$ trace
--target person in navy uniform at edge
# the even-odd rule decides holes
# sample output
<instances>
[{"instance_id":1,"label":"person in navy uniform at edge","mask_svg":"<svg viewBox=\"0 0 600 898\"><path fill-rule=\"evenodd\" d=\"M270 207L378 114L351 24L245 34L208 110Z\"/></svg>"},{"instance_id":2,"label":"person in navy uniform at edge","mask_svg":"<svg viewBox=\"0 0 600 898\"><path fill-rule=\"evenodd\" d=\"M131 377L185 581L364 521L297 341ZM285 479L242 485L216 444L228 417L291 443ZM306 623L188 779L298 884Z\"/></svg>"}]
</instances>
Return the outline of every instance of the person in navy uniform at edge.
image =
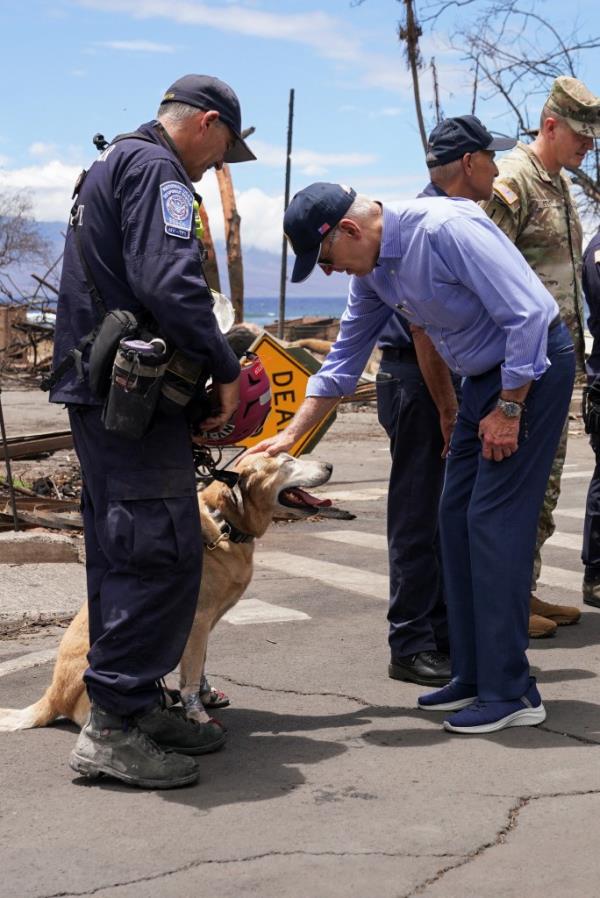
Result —
<instances>
[{"instance_id":1,"label":"person in navy uniform at edge","mask_svg":"<svg viewBox=\"0 0 600 898\"><path fill-rule=\"evenodd\" d=\"M166 788L195 782L199 772L191 756L216 749L224 740L224 731L215 723L197 725L161 708L160 679L178 663L193 620L201 577L202 543L189 428L182 412L167 416L158 410L147 435L135 442L103 429L100 403L73 369L51 391L50 401L67 405L84 484L82 498L85 537L91 647L84 679L92 704L91 718L82 731L69 763L76 771L92 777L106 772L134 785ZM106 307L151 314L159 335L212 375L220 405L218 411L204 423L210 430L228 419L237 407L240 364L218 329L194 231L193 186L209 168L256 158L241 138L241 118L238 97L228 85L213 77L187 74L166 91L155 119L137 129L147 140L128 138L110 145L91 166L79 195L80 213L77 219L83 255ZM67 234L56 321L55 366L98 322L71 225Z\"/></svg>"},{"instance_id":2,"label":"person in navy uniform at edge","mask_svg":"<svg viewBox=\"0 0 600 898\"><path fill-rule=\"evenodd\" d=\"M396 309L410 320L419 362L433 397L442 397L441 408L450 404L454 390L447 366L463 379L460 405L449 448L439 517L444 586L447 603L453 678L447 686L419 698L419 708L455 712L444 720L445 729L461 733L489 733L508 726L541 724L546 712L527 662L529 593L538 516L554 454L569 405L575 370L573 345L554 300L514 246L474 202L460 198L428 197L401 203L395 212L341 184L315 183L296 194L284 215L284 230L297 256L291 281L303 281L318 264L326 274L339 270L350 274L349 296L337 339L319 372L309 380L306 398L286 430L247 451L284 452L335 405L340 395L351 394L382 329Z\"/></svg>"},{"instance_id":3,"label":"person in navy uniform at edge","mask_svg":"<svg viewBox=\"0 0 600 898\"><path fill-rule=\"evenodd\" d=\"M583 602L588 605L600 608L600 432L590 434L590 443L595 454L596 464L588 489L584 527L582 558L585 568L583 584ZM592 351L586 363L589 386L595 383L600 387L600 229L589 242L583 257L583 287L589 311L588 326L593 338Z\"/></svg>"},{"instance_id":4,"label":"person in navy uniform at edge","mask_svg":"<svg viewBox=\"0 0 600 898\"><path fill-rule=\"evenodd\" d=\"M432 686L446 685L451 676L446 609L439 556L438 511L444 473L445 438L453 426L457 409L457 398L451 394L448 406L438 408L421 374L408 320L396 312L377 341L383 355L377 379L377 404L379 420L389 436L392 460L388 496L387 529L390 579L390 595L388 616L391 659L388 669L389 677ZM431 180L419 196L455 196L478 201L491 198L493 181L498 172L494 160L495 152L514 148L516 140L492 135L474 115L444 119L429 135L426 160ZM454 377L455 390L460 391L460 380Z\"/></svg>"}]
</instances>

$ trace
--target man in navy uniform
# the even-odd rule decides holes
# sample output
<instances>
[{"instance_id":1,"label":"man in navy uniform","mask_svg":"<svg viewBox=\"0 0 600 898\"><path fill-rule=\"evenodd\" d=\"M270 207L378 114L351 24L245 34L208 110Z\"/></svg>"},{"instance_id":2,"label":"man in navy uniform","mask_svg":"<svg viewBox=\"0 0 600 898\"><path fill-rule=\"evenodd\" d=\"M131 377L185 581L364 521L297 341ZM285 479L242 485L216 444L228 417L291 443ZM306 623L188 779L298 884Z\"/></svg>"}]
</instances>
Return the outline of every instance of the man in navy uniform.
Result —
<instances>
[{"instance_id":1,"label":"man in navy uniform","mask_svg":"<svg viewBox=\"0 0 600 898\"><path fill-rule=\"evenodd\" d=\"M389 436L392 459L388 496L387 528L390 580L390 595L388 616L391 659L388 670L390 677L429 686L443 686L451 677L447 620L439 556L438 511L443 479L445 444L454 424L457 408L456 395L442 396L438 406L430 393L419 366L408 320L396 312L377 341L383 353L377 381L377 403L379 420ZM443 119L429 135L426 160L431 180L419 196L453 196L479 201L490 199L494 178L498 171L494 159L496 151L508 150L515 146L516 140L492 135L474 115Z\"/></svg>"},{"instance_id":2,"label":"man in navy uniform","mask_svg":"<svg viewBox=\"0 0 600 898\"><path fill-rule=\"evenodd\" d=\"M101 402L89 387L87 349L79 366L71 368L52 388L51 401L67 405L84 484L82 498L85 535L91 647L84 679L93 708L69 761L73 769L92 778L106 773L134 785L165 789L196 781L199 769L192 757L220 747L225 733L216 723L198 725L162 708L159 680L178 663L192 624L200 585L202 545L189 427L182 411L170 416L158 410L146 435L133 441L103 428ZM107 309L121 309L151 319L159 336L212 378L220 410L204 424L210 430L229 419L238 403L239 363L219 331L202 267L202 258L194 227L194 183L211 167L255 158L242 139L239 99L227 84L211 76L187 75L175 82L164 95L156 118L130 135L109 145L92 165L80 189L67 237L57 311L55 355L56 366L99 324L92 295L96 289Z\"/></svg>"},{"instance_id":3,"label":"man in navy uniform","mask_svg":"<svg viewBox=\"0 0 600 898\"><path fill-rule=\"evenodd\" d=\"M454 388L447 369L437 361L436 351L450 369L463 378L462 397L448 455L440 515L444 585L447 601L453 678L446 686L419 699L421 709L454 712L443 722L448 731L471 734L493 732L509 726L536 725L545 720L545 710L527 661L529 592L538 515L549 473L570 400L574 376L574 350L568 331L559 318L557 304L513 245L474 202L458 198L423 198L401 203L396 212L341 184L315 183L296 194L284 215L284 230L296 254L292 281L303 281L318 264L327 275L339 270L351 275L349 296L337 339L320 371L310 379L302 406L284 432L249 449L274 454L288 449L335 405L340 395L351 394L382 328L396 309L411 321L420 366L427 380L432 369L431 392L445 405ZM419 502L419 496L407 496L405 502Z\"/></svg>"},{"instance_id":4,"label":"man in navy uniform","mask_svg":"<svg viewBox=\"0 0 600 898\"><path fill-rule=\"evenodd\" d=\"M592 413L590 423L590 442L596 457L595 469L589 485L586 506L582 558L585 568L583 584L583 602L588 605L600 608L600 229L591 240L583 256L583 287L589 311L588 326L594 340L592 351L587 361L588 382L590 409Z\"/></svg>"}]
</instances>

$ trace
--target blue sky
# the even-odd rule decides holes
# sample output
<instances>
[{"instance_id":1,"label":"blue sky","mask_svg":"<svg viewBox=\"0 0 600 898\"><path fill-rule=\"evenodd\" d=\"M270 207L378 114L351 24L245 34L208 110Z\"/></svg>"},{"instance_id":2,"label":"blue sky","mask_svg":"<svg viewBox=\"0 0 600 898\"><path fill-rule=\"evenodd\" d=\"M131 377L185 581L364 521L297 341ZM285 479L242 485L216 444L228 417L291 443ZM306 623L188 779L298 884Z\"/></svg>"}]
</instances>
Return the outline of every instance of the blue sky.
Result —
<instances>
[{"instance_id":1,"label":"blue sky","mask_svg":"<svg viewBox=\"0 0 600 898\"><path fill-rule=\"evenodd\" d=\"M0 186L27 189L40 220L66 220L72 183L79 170L95 158L91 138L97 130L110 137L153 118L162 92L180 75L194 71L218 75L231 84L241 99L244 125L257 128L251 140L260 161L232 167L242 221L244 245L277 251L280 247L285 145L289 88L296 88L292 192L313 180L338 180L385 201L413 196L427 179L413 109L410 82L395 32L402 9L397 0L368 0L356 7L348 0L79 0L26 0L0 4L3 75L0 91L3 113L0 125ZM444 112L451 115L469 111L470 91L467 73L459 55L448 49L444 30L453 20L449 18L435 36L425 33L421 47L426 63L434 54L438 63ZM568 26L577 16L585 34L597 30L597 0L572 0L568 7ZM217 238L223 231L214 174L209 171L200 184ZM489 126L501 130L511 126L495 100L477 110ZM563 2L544 0L543 9L559 27L567 9ZM578 73L600 94L600 63L590 66ZM422 79L429 125L434 125L429 74Z\"/></svg>"}]
</instances>

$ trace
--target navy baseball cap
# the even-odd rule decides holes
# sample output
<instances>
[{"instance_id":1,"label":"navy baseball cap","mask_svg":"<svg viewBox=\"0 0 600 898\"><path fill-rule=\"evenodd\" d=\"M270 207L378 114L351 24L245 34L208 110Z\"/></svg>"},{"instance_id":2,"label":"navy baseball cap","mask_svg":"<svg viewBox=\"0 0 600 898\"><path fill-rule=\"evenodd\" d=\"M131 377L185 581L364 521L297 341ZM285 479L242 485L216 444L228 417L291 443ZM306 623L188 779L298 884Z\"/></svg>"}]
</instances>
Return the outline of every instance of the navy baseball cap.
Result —
<instances>
[{"instance_id":1,"label":"navy baseball cap","mask_svg":"<svg viewBox=\"0 0 600 898\"><path fill-rule=\"evenodd\" d=\"M284 214L284 232L296 256L291 281L295 283L303 281L310 275L317 263L323 239L339 222L352 204L356 196L356 191L344 185L317 181L295 194Z\"/></svg>"},{"instance_id":2,"label":"navy baseball cap","mask_svg":"<svg viewBox=\"0 0 600 898\"><path fill-rule=\"evenodd\" d=\"M215 77L195 74L189 74L177 80L165 93L160 103L179 102L207 111L214 110L219 112L220 120L228 126L236 138L233 148L225 155L224 160L229 163L255 160L256 156L252 152L241 136L241 114L239 101L237 96L230 86Z\"/></svg>"},{"instance_id":3,"label":"navy baseball cap","mask_svg":"<svg viewBox=\"0 0 600 898\"><path fill-rule=\"evenodd\" d=\"M429 136L426 159L426 163L429 168L446 164L461 158L465 154L482 150L497 151L512 149L517 143L516 139L511 138L501 135L496 136L489 132L478 118L473 115L466 115L442 120L432 131Z\"/></svg>"}]
</instances>

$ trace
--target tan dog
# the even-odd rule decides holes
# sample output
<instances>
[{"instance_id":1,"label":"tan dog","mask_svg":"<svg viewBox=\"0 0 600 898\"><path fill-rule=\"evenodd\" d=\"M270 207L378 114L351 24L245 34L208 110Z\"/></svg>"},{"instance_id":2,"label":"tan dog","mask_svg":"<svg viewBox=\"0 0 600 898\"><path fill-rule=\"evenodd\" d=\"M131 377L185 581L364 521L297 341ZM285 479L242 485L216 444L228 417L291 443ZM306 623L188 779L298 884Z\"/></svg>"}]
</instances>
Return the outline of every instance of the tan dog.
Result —
<instances>
[{"instance_id":1,"label":"tan dog","mask_svg":"<svg viewBox=\"0 0 600 898\"><path fill-rule=\"evenodd\" d=\"M271 522L274 512L283 506L312 515L321 503L302 489L318 486L328 481L332 471L331 465L281 454L273 459L257 453L241 460L237 468L239 482L233 489L216 480L199 494L202 531L205 544L202 579L195 619L180 664L180 687L187 716L202 722L209 719L199 698L199 689L204 669L209 633L217 622L241 597L252 579L254 539L263 535ZM83 727L89 712L89 702L82 678L86 668L89 645L87 606L85 603L68 628L60 644L52 682L41 699L25 709L0 709L0 731L11 731L45 726L62 715ZM240 535L248 540L236 542Z\"/></svg>"}]
</instances>

